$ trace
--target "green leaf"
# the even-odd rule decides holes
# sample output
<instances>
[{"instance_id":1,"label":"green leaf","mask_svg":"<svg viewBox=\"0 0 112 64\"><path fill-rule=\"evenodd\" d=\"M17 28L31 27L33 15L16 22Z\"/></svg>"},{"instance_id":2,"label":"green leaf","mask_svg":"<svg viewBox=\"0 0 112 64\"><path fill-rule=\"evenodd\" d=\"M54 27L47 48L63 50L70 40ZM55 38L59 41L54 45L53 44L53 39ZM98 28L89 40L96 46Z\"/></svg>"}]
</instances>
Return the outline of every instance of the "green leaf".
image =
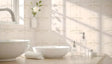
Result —
<instances>
[{"instance_id":1,"label":"green leaf","mask_svg":"<svg viewBox=\"0 0 112 64\"><path fill-rule=\"evenodd\" d=\"M32 11L33 17L34 15L34 18L37 13Z\"/></svg>"},{"instance_id":2,"label":"green leaf","mask_svg":"<svg viewBox=\"0 0 112 64\"><path fill-rule=\"evenodd\" d=\"M34 9L32 8L31 8L32 10Z\"/></svg>"},{"instance_id":3,"label":"green leaf","mask_svg":"<svg viewBox=\"0 0 112 64\"><path fill-rule=\"evenodd\" d=\"M40 8L39 11L41 11Z\"/></svg>"},{"instance_id":4,"label":"green leaf","mask_svg":"<svg viewBox=\"0 0 112 64\"><path fill-rule=\"evenodd\" d=\"M32 2L30 2L31 4L32 6Z\"/></svg>"},{"instance_id":5,"label":"green leaf","mask_svg":"<svg viewBox=\"0 0 112 64\"><path fill-rule=\"evenodd\" d=\"M38 2L36 2L37 7L38 6Z\"/></svg>"},{"instance_id":6,"label":"green leaf","mask_svg":"<svg viewBox=\"0 0 112 64\"><path fill-rule=\"evenodd\" d=\"M42 5L39 5L40 8Z\"/></svg>"},{"instance_id":7,"label":"green leaf","mask_svg":"<svg viewBox=\"0 0 112 64\"><path fill-rule=\"evenodd\" d=\"M40 0L39 3L43 2Z\"/></svg>"}]
</instances>

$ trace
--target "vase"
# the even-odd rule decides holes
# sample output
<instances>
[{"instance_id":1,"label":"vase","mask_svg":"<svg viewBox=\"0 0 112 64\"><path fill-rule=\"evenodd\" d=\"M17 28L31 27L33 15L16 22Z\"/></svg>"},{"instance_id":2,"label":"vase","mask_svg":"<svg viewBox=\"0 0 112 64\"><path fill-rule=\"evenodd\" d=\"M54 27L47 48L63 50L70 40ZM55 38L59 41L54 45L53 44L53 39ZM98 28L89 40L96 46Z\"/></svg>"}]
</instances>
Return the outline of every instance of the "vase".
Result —
<instances>
[{"instance_id":1,"label":"vase","mask_svg":"<svg viewBox=\"0 0 112 64\"><path fill-rule=\"evenodd\" d=\"M37 26L37 21L36 17L32 17L31 22L31 26L32 28L36 28Z\"/></svg>"}]
</instances>

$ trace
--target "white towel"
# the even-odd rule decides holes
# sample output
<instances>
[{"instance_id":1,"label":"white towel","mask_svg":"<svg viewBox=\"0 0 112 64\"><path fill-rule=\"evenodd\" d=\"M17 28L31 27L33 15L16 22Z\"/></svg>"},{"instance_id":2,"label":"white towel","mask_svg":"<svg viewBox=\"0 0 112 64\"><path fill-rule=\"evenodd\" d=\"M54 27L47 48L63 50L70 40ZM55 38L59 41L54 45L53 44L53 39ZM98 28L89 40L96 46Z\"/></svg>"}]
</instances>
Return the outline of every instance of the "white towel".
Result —
<instances>
[{"instance_id":1,"label":"white towel","mask_svg":"<svg viewBox=\"0 0 112 64\"><path fill-rule=\"evenodd\" d=\"M40 60L44 59L43 54L42 56L41 52L37 51L39 52L28 51L25 53L25 57L28 59L36 59Z\"/></svg>"}]
</instances>

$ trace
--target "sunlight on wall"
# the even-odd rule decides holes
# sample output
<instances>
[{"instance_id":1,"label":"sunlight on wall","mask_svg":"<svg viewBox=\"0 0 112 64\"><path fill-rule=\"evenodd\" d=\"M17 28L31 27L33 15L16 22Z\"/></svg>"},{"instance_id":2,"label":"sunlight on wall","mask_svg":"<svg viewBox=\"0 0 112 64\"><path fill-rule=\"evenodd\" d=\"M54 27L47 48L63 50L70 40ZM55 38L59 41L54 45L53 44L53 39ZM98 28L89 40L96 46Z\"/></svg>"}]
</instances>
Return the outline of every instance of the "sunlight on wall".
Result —
<instances>
[{"instance_id":1,"label":"sunlight on wall","mask_svg":"<svg viewBox=\"0 0 112 64\"><path fill-rule=\"evenodd\" d=\"M52 9L53 11L57 11L58 12L56 13L57 12L52 12L52 17L51 22L52 20L52 24L51 27L52 25L51 29L56 32L60 34L61 35L63 35L63 25L64 19L63 21L63 16L58 14L56 14L59 13L63 14L63 0L52 0Z\"/></svg>"},{"instance_id":2,"label":"sunlight on wall","mask_svg":"<svg viewBox=\"0 0 112 64\"><path fill-rule=\"evenodd\" d=\"M112 23L111 25L112 19L112 18L104 15L102 17L103 24L102 28L103 26L103 31L108 32L110 32L110 35L111 33L110 30L111 32L112 25L111 27Z\"/></svg>"},{"instance_id":3,"label":"sunlight on wall","mask_svg":"<svg viewBox=\"0 0 112 64\"><path fill-rule=\"evenodd\" d=\"M107 33L108 35L105 35L104 33L103 36L103 40L102 38L103 42L103 52L107 54L112 55L112 51L110 50L112 47L112 43L111 45L112 41L112 37L108 37L109 34L110 35L112 35L112 23L111 25L112 21L112 18L108 16L103 15L102 18L103 23L101 24L103 24L102 29L103 27L103 32Z\"/></svg>"},{"instance_id":4,"label":"sunlight on wall","mask_svg":"<svg viewBox=\"0 0 112 64\"><path fill-rule=\"evenodd\" d=\"M67 17L73 18L74 20L79 21L88 25L90 25L95 28L98 28L99 14L98 14L95 12L87 9L83 7L79 6L76 4L69 2L66 3L67 7L66 6L67 13Z\"/></svg>"},{"instance_id":5,"label":"sunlight on wall","mask_svg":"<svg viewBox=\"0 0 112 64\"><path fill-rule=\"evenodd\" d=\"M19 24L23 25L24 23L24 0L19 0Z\"/></svg>"},{"instance_id":6,"label":"sunlight on wall","mask_svg":"<svg viewBox=\"0 0 112 64\"><path fill-rule=\"evenodd\" d=\"M76 0L66 0L66 5L62 4L62 2L65 3L61 0L56 0L56 2L53 1L53 5L52 10L56 12L53 12L52 15L52 30L56 32L61 35L63 35L65 29L66 34L65 35L66 37L76 41L91 49L94 49L94 51L99 52L99 50L98 50L100 47L100 43L103 43L102 36L102 35L104 36L103 39L108 41L110 43L111 38L110 37L112 36L112 32L111 27L112 29L111 23L112 19L111 16L111 12L109 12L111 5L109 4L109 7L104 6L107 5L109 2L106 2L106 5L105 2L104 3L100 1L94 0L94 2L89 0L87 0L82 2L81 0L81 2L77 0L77 2L74 1ZM82 40L81 42L82 36L82 32L85 32L86 42L85 44ZM110 40L106 39L105 37L108 37ZM67 28L62 28L65 26ZM63 12L66 11L65 13ZM110 17L107 16L109 15ZM100 4L102 3L102 5ZM67 8L64 8L65 7ZM104 41L105 42L107 41Z\"/></svg>"},{"instance_id":7,"label":"sunlight on wall","mask_svg":"<svg viewBox=\"0 0 112 64\"><path fill-rule=\"evenodd\" d=\"M51 2L53 2L52 5L52 10L56 12L53 12L52 15L52 20L51 18L52 24L52 31L54 31L59 34L64 36L64 31L65 29L63 28L64 26L64 22L66 22L66 26L65 24L66 27L66 37L76 41L79 42L85 46L87 46L88 43L88 47L93 49L97 49L98 38L99 34L98 36L99 33L98 32L94 30L95 29L99 29L99 14L96 13L83 7L79 6L68 1L66 1L66 9L66 13L63 12L65 9L62 8L64 8L63 1L61 0L54 2L54 0ZM83 43L84 42L80 40L82 40L82 32L85 32L86 34L86 38L88 42L87 44ZM90 28L91 27L95 28L93 29ZM94 45L94 47L90 47L92 46ZM85 26L86 24L87 26ZM88 26L89 26L90 26L89 28ZM91 39L90 37L91 35ZM64 15L65 14L67 15ZM64 21L65 20L67 21Z\"/></svg>"},{"instance_id":8,"label":"sunlight on wall","mask_svg":"<svg viewBox=\"0 0 112 64\"><path fill-rule=\"evenodd\" d=\"M97 45L99 40L98 41L99 37L98 39L99 34L100 33L95 30L94 30L95 29L99 29L99 14L93 11L87 9L83 7L79 6L76 4L72 3L68 1L67 3L66 1L66 5L67 7L66 8L67 12L66 13L66 17L69 17L67 18L66 19L66 25L67 23L66 28L67 31L66 36L78 42L79 42L85 46L89 47L87 48L97 49ZM86 44L81 41L82 39L82 32L85 32L86 36L85 36L87 41ZM93 29L92 28L93 28L95 28Z\"/></svg>"}]
</instances>

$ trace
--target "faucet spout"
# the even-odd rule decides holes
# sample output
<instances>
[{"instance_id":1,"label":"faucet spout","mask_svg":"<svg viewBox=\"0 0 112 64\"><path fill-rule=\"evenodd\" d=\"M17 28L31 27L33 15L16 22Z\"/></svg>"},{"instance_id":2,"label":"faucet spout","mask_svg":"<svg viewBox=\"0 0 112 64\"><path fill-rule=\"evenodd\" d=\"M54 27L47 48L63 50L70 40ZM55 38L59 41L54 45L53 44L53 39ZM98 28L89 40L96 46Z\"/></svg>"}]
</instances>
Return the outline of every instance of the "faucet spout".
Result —
<instances>
[{"instance_id":1,"label":"faucet spout","mask_svg":"<svg viewBox=\"0 0 112 64\"><path fill-rule=\"evenodd\" d=\"M8 11L11 15L12 21L15 22L16 20L15 21L15 16L12 10L8 8L0 8L0 11Z\"/></svg>"}]
</instances>

